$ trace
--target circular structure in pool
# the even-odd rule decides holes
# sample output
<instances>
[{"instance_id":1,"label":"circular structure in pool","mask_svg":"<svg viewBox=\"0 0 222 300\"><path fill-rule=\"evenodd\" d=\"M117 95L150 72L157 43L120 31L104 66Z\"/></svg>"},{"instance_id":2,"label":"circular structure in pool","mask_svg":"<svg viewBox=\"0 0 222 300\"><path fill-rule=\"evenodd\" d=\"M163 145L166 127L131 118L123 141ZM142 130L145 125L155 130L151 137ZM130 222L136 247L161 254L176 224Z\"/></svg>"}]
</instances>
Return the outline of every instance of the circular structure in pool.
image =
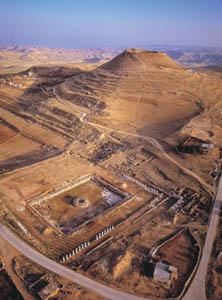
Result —
<instances>
[{"instance_id":1,"label":"circular structure in pool","mask_svg":"<svg viewBox=\"0 0 222 300\"><path fill-rule=\"evenodd\" d=\"M89 203L88 199L82 198L77 198L73 199L73 205L77 207L87 207Z\"/></svg>"}]
</instances>

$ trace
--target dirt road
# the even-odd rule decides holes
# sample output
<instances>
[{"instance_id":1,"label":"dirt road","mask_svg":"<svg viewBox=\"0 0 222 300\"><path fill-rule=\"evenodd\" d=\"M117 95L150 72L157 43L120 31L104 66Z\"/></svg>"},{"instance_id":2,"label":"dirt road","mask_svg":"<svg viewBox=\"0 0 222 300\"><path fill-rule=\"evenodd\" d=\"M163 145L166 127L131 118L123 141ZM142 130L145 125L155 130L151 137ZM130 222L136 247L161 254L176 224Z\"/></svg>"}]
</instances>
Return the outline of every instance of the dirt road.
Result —
<instances>
[{"instance_id":1,"label":"dirt road","mask_svg":"<svg viewBox=\"0 0 222 300\"><path fill-rule=\"evenodd\" d=\"M210 221L203 251L201 260L198 269L192 282L187 292L183 298L183 300L206 300L205 285L206 276L210 257L212 250L213 245L217 230L219 219L220 210L222 206L222 178L221 176L219 183L216 197L215 202Z\"/></svg>"},{"instance_id":2,"label":"dirt road","mask_svg":"<svg viewBox=\"0 0 222 300\"><path fill-rule=\"evenodd\" d=\"M69 269L64 266L57 263L51 260L26 244L4 226L0 222L0 236L6 240L11 244L18 250L27 257L33 261L39 264L57 274L63 276L72 281L80 285L92 290L109 299L114 300L149 300L151 299L139 297L119 291L104 285L86 277Z\"/></svg>"},{"instance_id":3,"label":"dirt road","mask_svg":"<svg viewBox=\"0 0 222 300\"><path fill-rule=\"evenodd\" d=\"M87 114L84 112L78 109L70 103L69 103L60 98L56 92L56 88L53 89L55 97L59 102L81 114L80 121L94 127L112 131L123 134L131 136L138 138L142 138L150 143L158 150L170 161L178 167L185 173L190 176L191 176L197 180L205 190L209 192L210 190L211 195L215 193L214 188L207 183L195 173L185 167L165 152L162 146L155 138L147 136L140 135L112 128L95 123L87 121Z\"/></svg>"}]
</instances>

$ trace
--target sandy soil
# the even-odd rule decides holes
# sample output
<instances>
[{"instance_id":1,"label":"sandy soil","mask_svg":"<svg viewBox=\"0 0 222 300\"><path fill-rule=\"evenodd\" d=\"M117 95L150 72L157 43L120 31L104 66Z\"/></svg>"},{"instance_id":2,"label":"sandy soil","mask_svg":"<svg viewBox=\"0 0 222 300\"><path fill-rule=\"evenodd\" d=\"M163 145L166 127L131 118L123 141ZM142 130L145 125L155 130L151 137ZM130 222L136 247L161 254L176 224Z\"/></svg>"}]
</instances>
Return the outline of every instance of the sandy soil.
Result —
<instances>
[{"instance_id":1,"label":"sandy soil","mask_svg":"<svg viewBox=\"0 0 222 300\"><path fill-rule=\"evenodd\" d=\"M169 291L168 287L163 285L160 292L154 282L143 274L143 260L152 246L160 239L179 228L192 228L203 245L208 219L212 205L212 199L204 186L214 191L215 179L212 175L219 160L219 143L220 111L221 79L216 75L209 75L197 72L190 72L178 65L165 55L130 49L124 52L111 62L92 71L83 71L73 74L77 70L73 69L50 67L32 69L22 74L12 75L0 87L0 115L1 119L0 136L0 154L1 158L0 167L1 198L0 219L24 239L43 253L55 259L71 250L85 239L96 235L114 222L119 225L110 234L108 240L102 239L92 244L87 255L78 255L67 262L68 266L93 278L127 291L153 297L166 295ZM128 202L109 210L107 214L98 216L89 226L70 236L59 234L51 224L31 211L27 204L32 198L46 194L93 173L133 196ZM190 135L199 137L203 118L207 120L202 139L214 142L218 154L186 154L178 152L178 145ZM37 208L54 222L63 222L75 217L78 208L69 209L68 204L60 197ZM173 191L184 199L178 206L178 211L170 209L177 199L170 196L163 204L150 207L146 206L157 196L147 191L146 185L164 193L167 197ZM9 262L18 254L2 241L2 251L9 274L21 291L25 288L13 272ZM95 203L102 192L90 184L79 189L77 196L88 197L91 203ZM81 299L91 294L70 284L70 290ZM117 265L115 273L119 275L113 280L113 269ZM25 87L16 87L11 84L22 84ZM205 131L210 122L210 132ZM190 241L183 241L188 248ZM113 257L113 261L109 261L108 257ZM7 258L8 250L11 254Z\"/></svg>"}]
</instances>

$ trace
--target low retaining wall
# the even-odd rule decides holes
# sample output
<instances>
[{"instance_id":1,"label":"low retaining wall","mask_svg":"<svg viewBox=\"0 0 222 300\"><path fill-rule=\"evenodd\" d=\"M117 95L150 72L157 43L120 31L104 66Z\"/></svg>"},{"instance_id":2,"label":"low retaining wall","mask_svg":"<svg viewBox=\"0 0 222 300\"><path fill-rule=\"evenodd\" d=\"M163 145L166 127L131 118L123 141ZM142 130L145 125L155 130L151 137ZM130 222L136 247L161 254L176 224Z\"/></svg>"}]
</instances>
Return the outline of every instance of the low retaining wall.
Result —
<instances>
[{"instance_id":1,"label":"low retaining wall","mask_svg":"<svg viewBox=\"0 0 222 300\"><path fill-rule=\"evenodd\" d=\"M198 268L202 253L201 250L201 248L198 242L194 237L189 228L189 231L191 235L198 245L199 249L199 252L197 261L193 270L189 277L185 283L183 288L179 296L175 298L172 298L168 297L168 299L177 300L181 299L186 291L189 285L192 280L194 275L196 272L197 268ZM186 229L180 229L160 241L151 249L148 255L148 258L152 257L157 251L160 248L168 242L175 238L177 236L182 232L186 230L188 229Z\"/></svg>"},{"instance_id":2,"label":"low retaining wall","mask_svg":"<svg viewBox=\"0 0 222 300\"><path fill-rule=\"evenodd\" d=\"M79 185L84 183L88 181L92 178L93 175L87 175L77 181L68 185L61 187L54 191L49 192L48 194L39 196L34 198L27 203L27 205L33 206L31 205L36 204L40 204L42 201L47 200L56 196Z\"/></svg>"}]
</instances>

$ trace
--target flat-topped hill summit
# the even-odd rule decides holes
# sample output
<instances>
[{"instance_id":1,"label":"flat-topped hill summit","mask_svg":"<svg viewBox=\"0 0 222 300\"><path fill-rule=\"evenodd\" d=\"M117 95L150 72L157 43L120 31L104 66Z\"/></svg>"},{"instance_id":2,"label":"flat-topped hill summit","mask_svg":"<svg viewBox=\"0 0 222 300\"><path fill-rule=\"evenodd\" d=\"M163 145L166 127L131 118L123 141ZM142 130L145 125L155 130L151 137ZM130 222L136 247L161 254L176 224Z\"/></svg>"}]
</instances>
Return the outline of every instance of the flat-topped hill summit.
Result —
<instances>
[{"instance_id":1,"label":"flat-topped hill summit","mask_svg":"<svg viewBox=\"0 0 222 300\"><path fill-rule=\"evenodd\" d=\"M93 71L81 73L66 79L65 82L56 87L56 92L58 96L74 105L88 114L87 121L95 122L103 126L146 135L153 136L157 138L164 138L176 132L185 126L192 118L201 114L204 106L208 106L209 100L212 104L217 102L217 98L221 91L211 90L217 84L216 79L197 72L191 72L176 63L166 54L162 52L139 50L141 49L127 49L108 62L102 65Z\"/></svg>"},{"instance_id":2,"label":"flat-topped hill summit","mask_svg":"<svg viewBox=\"0 0 222 300\"><path fill-rule=\"evenodd\" d=\"M188 71L176 63L163 52L148 51L137 49L127 49L113 59L94 70L71 77L56 88L57 95L75 105L84 107L91 110L87 118L96 123L97 122L102 125L143 134L154 135L160 137L166 136L175 131L187 122L199 112L199 108L196 104L196 99L198 99L198 89L192 73Z\"/></svg>"},{"instance_id":3,"label":"flat-topped hill summit","mask_svg":"<svg viewBox=\"0 0 222 300\"><path fill-rule=\"evenodd\" d=\"M156 67L159 68L161 67L177 69L183 69L183 68L171 59L166 53L162 52L142 50L142 49L129 48L114 58L110 61L101 66L100 68L106 70L121 70L125 71L126 70L128 71L133 69L150 68Z\"/></svg>"}]
</instances>

